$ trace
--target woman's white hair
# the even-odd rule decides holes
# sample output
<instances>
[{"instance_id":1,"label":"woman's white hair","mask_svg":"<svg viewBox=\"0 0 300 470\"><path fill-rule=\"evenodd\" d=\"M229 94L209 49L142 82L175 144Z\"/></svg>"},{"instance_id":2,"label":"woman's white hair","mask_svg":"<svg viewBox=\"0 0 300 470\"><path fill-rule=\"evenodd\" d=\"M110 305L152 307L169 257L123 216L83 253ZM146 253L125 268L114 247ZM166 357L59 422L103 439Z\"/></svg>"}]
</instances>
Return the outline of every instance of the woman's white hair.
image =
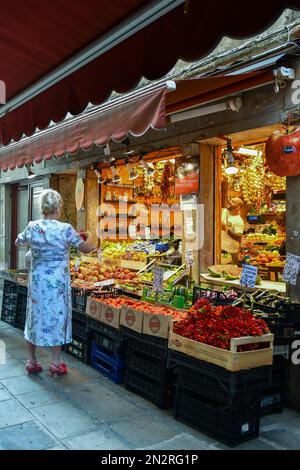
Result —
<instances>
[{"instance_id":1,"label":"woman's white hair","mask_svg":"<svg viewBox=\"0 0 300 470\"><path fill-rule=\"evenodd\" d=\"M62 205L62 199L60 195L57 191L51 189L47 189L42 191L40 200L41 202L41 208L42 212L44 215L49 214L53 214L55 211L60 209Z\"/></svg>"}]
</instances>

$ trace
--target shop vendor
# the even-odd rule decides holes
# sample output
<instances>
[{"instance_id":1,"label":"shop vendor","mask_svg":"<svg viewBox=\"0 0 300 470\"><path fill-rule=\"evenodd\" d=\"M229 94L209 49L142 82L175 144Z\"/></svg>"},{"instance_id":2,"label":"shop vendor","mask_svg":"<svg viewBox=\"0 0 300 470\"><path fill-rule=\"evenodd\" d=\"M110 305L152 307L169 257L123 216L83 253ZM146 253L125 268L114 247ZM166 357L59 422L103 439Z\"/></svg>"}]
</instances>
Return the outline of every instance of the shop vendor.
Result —
<instances>
[{"instance_id":1,"label":"shop vendor","mask_svg":"<svg viewBox=\"0 0 300 470\"><path fill-rule=\"evenodd\" d=\"M230 254L234 263L238 265L238 255L241 241L245 226L244 222L240 214L243 206L243 202L239 197L235 197L230 200L228 204L228 208L224 208L222 211L222 239L221 243L222 251Z\"/></svg>"}]
</instances>

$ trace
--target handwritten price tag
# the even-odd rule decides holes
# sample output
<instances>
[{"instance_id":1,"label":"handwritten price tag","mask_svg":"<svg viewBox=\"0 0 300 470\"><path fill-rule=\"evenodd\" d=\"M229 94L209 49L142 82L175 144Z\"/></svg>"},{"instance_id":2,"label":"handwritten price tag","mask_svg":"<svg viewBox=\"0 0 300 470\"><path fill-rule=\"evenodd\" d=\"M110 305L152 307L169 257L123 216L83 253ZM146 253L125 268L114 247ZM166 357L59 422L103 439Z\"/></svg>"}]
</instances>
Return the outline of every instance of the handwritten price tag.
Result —
<instances>
[{"instance_id":1,"label":"handwritten price tag","mask_svg":"<svg viewBox=\"0 0 300 470\"><path fill-rule=\"evenodd\" d=\"M256 280L258 272L258 268L259 267L246 264L243 267L240 282L241 286L247 287L254 288L256 283Z\"/></svg>"},{"instance_id":2,"label":"handwritten price tag","mask_svg":"<svg viewBox=\"0 0 300 470\"><path fill-rule=\"evenodd\" d=\"M185 257L186 263L189 267L190 266L194 265L195 260L194 259L193 251L191 250L190 250L186 252Z\"/></svg>"},{"instance_id":3,"label":"handwritten price tag","mask_svg":"<svg viewBox=\"0 0 300 470\"><path fill-rule=\"evenodd\" d=\"M102 255L102 250L100 247L97 251L97 255L99 262L102 262L102 258L103 260Z\"/></svg>"},{"instance_id":4,"label":"handwritten price tag","mask_svg":"<svg viewBox=\"0 0 300 470\"><path fill-rule=\"evenodd\" d=\"M300 256L294 255L290 253L287 253L286 258L286 264L283 273L283 279L288 283L292 285L296 285L300 266Z\"/></svg>"},{"instance_id":5,"label":"handwritten price tag","mask_svg":"<svg viewBox=\"0 0 300 470\"><path fill-rule=\"evenodd\" d=\"M97 287L101 287L114 285L114 279L109 279L107 280L94 283L94 286Z\"/></svg>"},{"instance_id":6,"label":"handwritten price tag","mask_svg":"<svg viewBox=\"0 0 300 470\"><path fill-rule=\"evenodd\" d=\"M80 265L80 259L77 259L74 266L74 271L77 272L78 272Z\"/></svg>"},{"instance_id":7,"label":"handwritten price tag","mask_svg":"<svg viewBox=\"0 0 300 470\"><path fill-rule=\"evenodd\" d=\"M163 282L164 270L161 268L157 268L154 268L154 274L153 289L158 292L163 292Z\"/></svg>"}]
</instances>

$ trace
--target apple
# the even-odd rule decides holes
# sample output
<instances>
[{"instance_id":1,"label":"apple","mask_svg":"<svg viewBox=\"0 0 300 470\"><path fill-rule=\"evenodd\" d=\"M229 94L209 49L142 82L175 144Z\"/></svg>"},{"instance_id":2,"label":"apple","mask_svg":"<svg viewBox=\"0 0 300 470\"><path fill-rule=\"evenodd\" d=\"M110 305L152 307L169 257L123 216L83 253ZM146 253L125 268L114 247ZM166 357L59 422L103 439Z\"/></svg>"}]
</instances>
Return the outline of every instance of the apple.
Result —
<instances>
[{"instance_id":1,"label":"apple","mask_svg":"<svg viewBox=\"0 0 300 470\"><path fill-rule=\"evenodd\" d=\"M296 176L300 174L300 127L293 127L289 133L284 132L277 130L270 136L266 143L265 152L267 165L272 172L279 176Z\"/></svg>"}]
</instances>

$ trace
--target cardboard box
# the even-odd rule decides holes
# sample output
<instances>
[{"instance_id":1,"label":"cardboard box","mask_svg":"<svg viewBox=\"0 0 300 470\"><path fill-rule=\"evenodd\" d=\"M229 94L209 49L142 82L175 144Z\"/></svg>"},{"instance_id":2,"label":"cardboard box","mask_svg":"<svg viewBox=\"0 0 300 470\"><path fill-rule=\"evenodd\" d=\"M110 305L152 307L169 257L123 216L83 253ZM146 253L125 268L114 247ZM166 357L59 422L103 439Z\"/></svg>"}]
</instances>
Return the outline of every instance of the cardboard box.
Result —
<instances>
[{"instance_id":1,"label":"cardboard box","mask_svg":"<svg viewBox=\"0 0 300 470\"><path fill-rule=\"evenodd\" d=\"M144 311L143 322L143 333L154 336L164 338L168 338L170 321L171 321L173 317L164 315L156 314L152 314Z\"/></svg>"},{"instance_id":2,"label":"cardboard box","mask_svg":"<svg viewBox=\"0 0 300 470\"><path fill-rule=\"evenodd\" d=\"M268 334L257 337L249 337L235 338L231 339L231 346L230 350L226 350L195 341L184 337L173 332L174 322L170 322L169 340L168 345L169 349L176 350L200 360L217 365L233 372L258 367L272 365L273 361L273 346L274 334ZM249 351L237 352L237 346L248 344L263 342L271 344L267 348Z\"/></svg>"},{"instance_id":3,"label":"cardboard box","mask_svg":"<svg viewBox=\"0 0 300 470\"><path fill-rule=\"evenodd\" d=\"M144 312L130 308L131 307L122 307L121 312L120 320L120 324L139 333L143 333L143 320Z\"/></svg>"},{"instance_id":4,"label":"cardboard box","mask_svg":"<svg viewBox=\"0 0 300 470\"><path fill-rule=\"evenodd\" d=\"M102 312L102 308L103 304L100 302L90 297L87 298L86 310L85 314L99 321L101 321Z\"/></svg>"},{"instance_id":5,"label":"cardboard box","mask_svg":"<svg viewBox=\"0 0 300 470\"><path fill-rule=\"evenodd\" d=\"M120 329L120 321L121 309L119 309L103 303L102 305L101 320L104 323L116 329Z\"/></svg>"}]
</instances>

